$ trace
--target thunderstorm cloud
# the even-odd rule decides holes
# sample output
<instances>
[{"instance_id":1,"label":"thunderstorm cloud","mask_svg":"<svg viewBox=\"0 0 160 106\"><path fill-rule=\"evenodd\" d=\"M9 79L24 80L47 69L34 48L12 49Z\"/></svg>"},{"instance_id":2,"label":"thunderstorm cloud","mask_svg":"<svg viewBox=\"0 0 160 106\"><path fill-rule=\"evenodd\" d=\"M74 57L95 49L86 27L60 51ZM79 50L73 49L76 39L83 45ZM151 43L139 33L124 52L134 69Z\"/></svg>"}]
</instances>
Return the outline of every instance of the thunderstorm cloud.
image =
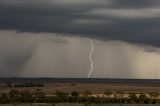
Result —
<instances>
[{"instance_id":1,"label":"thunderstorm cloud","mask_svg":"<svg viewBox=\"0 0 160 106\"><path fill-rule=\"evenodd\" d=\"M160 1L158 0L0 0L0 77L77 77L82 77L86 78L90 68L89 54L91 47L89 40L90 38L94 44L94 50L92 56L94 63L94 70L90 77L107 78L160 78L160 65L159 67L160 59Z\"/></svg>"}]
</instances>

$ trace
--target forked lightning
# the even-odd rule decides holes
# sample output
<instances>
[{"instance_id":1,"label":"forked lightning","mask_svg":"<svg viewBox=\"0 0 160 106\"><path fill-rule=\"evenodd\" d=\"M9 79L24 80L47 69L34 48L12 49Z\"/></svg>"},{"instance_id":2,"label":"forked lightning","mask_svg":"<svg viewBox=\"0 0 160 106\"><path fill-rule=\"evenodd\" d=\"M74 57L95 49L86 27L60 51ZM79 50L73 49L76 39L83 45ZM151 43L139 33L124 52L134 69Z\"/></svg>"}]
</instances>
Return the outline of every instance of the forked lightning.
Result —
<instances>
[{"instance_id":1,"label":"forked lightning","mask_svg":"<svg viewBox=\"0 0 160 106\"><path fill-rule=\"evenodd\" d=\"M89 79L94 69L93 67L94 63L93 64L92 56L94 48L93 42L91 39L89 40L91 45L90 55L89 53L90 66L90 70L88 74L88 77Z\"/></svg>"}]
</instances>

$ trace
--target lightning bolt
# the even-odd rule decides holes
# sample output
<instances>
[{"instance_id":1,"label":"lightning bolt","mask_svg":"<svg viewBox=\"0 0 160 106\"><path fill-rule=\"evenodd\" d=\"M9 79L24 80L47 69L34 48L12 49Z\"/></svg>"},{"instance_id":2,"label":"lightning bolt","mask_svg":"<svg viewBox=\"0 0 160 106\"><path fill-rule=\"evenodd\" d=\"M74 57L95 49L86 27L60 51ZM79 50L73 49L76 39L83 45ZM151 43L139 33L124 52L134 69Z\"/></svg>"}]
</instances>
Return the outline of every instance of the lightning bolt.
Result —
<instances>
[{"instance_id":1,"label":"lightning bolt","mask_svg":"<svg viewBox=\"0 0 160 106\"><path fill-rule=\"evenodd\" d=\"M90 64L90 68L91 68L88 74L88 77L89 79L94 69L93 68L94 63L93 62L92 57L94 46L92 40L89 39L91 46L91 48L89 56Z\"/></svg>"}]
</instances>

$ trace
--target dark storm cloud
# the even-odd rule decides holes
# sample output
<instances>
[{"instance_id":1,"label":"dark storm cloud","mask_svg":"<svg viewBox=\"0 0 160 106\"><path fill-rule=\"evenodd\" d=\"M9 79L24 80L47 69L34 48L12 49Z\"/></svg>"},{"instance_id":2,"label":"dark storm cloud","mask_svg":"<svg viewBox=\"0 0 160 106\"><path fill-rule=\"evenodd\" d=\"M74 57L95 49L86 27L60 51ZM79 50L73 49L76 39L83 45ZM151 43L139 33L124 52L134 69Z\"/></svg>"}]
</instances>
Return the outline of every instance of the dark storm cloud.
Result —
<instances>
[{"instance_id":1,"label":"dark storm cloud","mask_svg":"<svg viewBox=\"0 0 160 106\"><path fill-rule=\"evenodd\" d=\"M160 4L159 0L99 0L42 0L0 0L0 29L13 29L18 31L35 32L48 32L81 34L81 36L89 36L105 40L106 39L115 39L127 41L137 43L141 43L150 44L156 46L160 46L160 35L159 37L160 31Z\"/></svg>"}]
</instances>

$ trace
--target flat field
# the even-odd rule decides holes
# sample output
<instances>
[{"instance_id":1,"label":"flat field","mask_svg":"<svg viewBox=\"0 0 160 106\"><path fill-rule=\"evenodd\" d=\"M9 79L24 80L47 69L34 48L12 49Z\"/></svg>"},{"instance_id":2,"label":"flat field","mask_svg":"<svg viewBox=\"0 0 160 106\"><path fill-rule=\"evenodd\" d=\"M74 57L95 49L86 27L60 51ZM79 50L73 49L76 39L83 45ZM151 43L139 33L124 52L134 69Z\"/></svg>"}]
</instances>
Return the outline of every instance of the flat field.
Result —
<instances>
[{"instance_id":1,"label":"flat field","mask_svg":"<svg viewBox=\"0 0 160 106\"><path fill-rule=\"evenodd\" d=\"M155 84L157 85L151 84L153 85L147 84L131 83L100 83L75 83L75 85L71 85L73 84L66 82L68 83L55 83L49 82L51 83L45 83L45 86L43 87L7 87L3 84L0 84L0 94L6 92L6 93L13 89L20 90L28 90L32 92L33 91L37 89L42 89L46 95L52 95L54 94L56 90L69 93L73 91L77 91L81 93L82 92L86 90L90 90L92 93L93 94L103 94L106 89L111 89L113 93L114 92L117 92L115 91L120 90L126 93L131 93L129 92L136 93L143 93L156 92L160 92L160 83L159 85Z\"/></svg>"}]
</instances>

